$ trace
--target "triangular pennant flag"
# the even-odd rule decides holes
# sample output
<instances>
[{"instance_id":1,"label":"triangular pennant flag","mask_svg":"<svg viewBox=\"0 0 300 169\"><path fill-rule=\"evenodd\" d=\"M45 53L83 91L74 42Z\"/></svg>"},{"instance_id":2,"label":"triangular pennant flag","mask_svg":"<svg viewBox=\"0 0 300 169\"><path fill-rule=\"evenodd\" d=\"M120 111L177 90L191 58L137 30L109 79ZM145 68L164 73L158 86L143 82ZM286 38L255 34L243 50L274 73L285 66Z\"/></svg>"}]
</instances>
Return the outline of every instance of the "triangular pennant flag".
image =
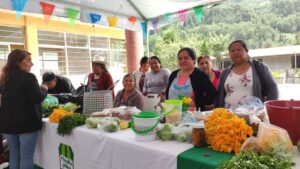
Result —
<instances>
[{"instance_id":1,"label":"triangular pennant flag","mask_svg":"<svg viewBox=\"0 0 300 169\"><path fill-rule=\"evenodd\" d=\"M90 13L90 17L93 24L101 20L101 15L96 14L94 13Z\"/></svg>"},{"instance_id":2,"label":"triangular pennant flag","mask_svg":"<svg viewBox=\"0 0 300 169\"><path fill-rule=\"evenodd\" d=\"M155 18L151 20L154 30L155 34L157 34L157 30L159 21L159 18Z\"/></svg>"},{"instance_id":3,"label":"triangular pennant flag","mask_svg":"<svg viewBox=\"0 0 300 169\"><path fill-rule=\"evenodd\" d=\"M141 25L143 32L144 37L148 36L147 35L147 24L144 22L142 22Z\"/></svg>"},{"instance_id":4,"label":"triangular pennant flag","mask_svg":"<svg viewBox=\"0 0 300 169\"><path fill-rule=\"evenodd\" d=\"M70 8L65 9L67 10L67 15L69 19L70 23L70 26L73 28L75 24L75 21L79 13L79 10L74 9Z\"/></svg>"},{"instance_id":5,"label":"triangular pennant flag","mask_svg":"<svg viewBox=\"0 0 300 169\"><path fill-rule=\"evenodd\" d=\"M135 24L137 19L135 18L137 17L132 16L128 18L128 21L132 23L134 25Z\"/></svg>"},{"instance_id":6,"label":"triangular pennant flag","mask_svg":"<svg viewBox=\"0 0 300 169\"><path fill-rule=\"evenodd\" d=\"M116 27L118 23L118 18L109 16L110 17L107 17L109 24L110 27Z\"/></svg>"},{"instance_id":7,"label":"triangular pennant flag","mask_svg":"<svg viewBox=\"0 0 300 169\"><path fill-rule=\"evenodd\" d=\"M20 20L21 15L27 2L27 0L12 0L13 4L13 8L16 12L16 16L17 20Z\"/></svg>"},{"instance_id":8,"label":"triangular pennant flag","mask_svg":"<svg viewBox=\"0 0 300 169\"><path fill-rule=\"evenodd\" d=\"M164 19L168 21L171 19L171 15L173 15L171 13L167 13L164 15Z\"/></svg>"},{"instance_id":9,"label":"triangular pennant flag","mask_svg":"<svg viewBox=\"0 0 300 169\"><path fill-rule=\"evenodd\" d=\"M48 22L49 21L52 14L54 10L55 6L55 5L43 2L40 2L41 8L42 6L42 11L44 15L44 19L47 24Z\"/></svg>"},{"instance_id":10,"label":"triangular pennant flag","mask_svg":"<svg viewBox=\"0 0 300 169\"><path fill-rule=\"evenodd\" d=\"M187 10L182 10L178 12L179 14L179 19L182 25L184 22L185 22L187 14Z\"/></svg>"},{"instance_id":11,"label":"triangular pennant flag","mask_svg":"<svg viewBox=\"0 0 300 169\"><path fill-rule=\"evenodd\" d=\"M201 23L202 21L203 14L202 11L203 10L203 6L197 6L199 7L195 7L193 8L197 17L198 22Z\"/></svg>"}]
</instances>

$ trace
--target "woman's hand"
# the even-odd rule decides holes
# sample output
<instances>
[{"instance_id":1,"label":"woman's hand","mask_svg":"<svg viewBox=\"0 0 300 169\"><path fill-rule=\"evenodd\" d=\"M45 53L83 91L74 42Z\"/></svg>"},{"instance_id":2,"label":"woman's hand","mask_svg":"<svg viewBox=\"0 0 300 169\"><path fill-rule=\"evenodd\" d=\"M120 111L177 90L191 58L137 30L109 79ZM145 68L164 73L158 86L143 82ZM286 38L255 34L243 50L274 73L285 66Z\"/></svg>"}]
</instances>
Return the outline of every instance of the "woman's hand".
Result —
<instances>
[{"instance_id":1,"label":"woman's hand","mask_svg":"<svg viewBox=\"0 0 300 169\"><path fill-rule=\"evenodd\" d=\"M214 104L210 104L212 105L205 105L206 110L213 110L215 108Z\"/></svg>"},{"instance_id":2,"label":"woman's hand","mask_svg":"<svg viewBox=\"0 0 300 169\"><path fill-rule=\"evenodd\" d=\"M48 86L44 84L41 84L40 87L42 89L44 89L48 91Z\"/></svg>"}]
</instances>

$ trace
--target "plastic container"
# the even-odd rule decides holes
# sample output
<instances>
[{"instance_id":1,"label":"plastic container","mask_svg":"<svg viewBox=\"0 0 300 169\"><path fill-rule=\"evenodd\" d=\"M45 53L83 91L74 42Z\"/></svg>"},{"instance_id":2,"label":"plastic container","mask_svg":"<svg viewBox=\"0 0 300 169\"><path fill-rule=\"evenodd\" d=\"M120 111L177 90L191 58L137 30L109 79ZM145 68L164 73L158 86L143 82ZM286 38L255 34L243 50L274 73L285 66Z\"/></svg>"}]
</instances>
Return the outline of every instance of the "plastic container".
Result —
<instances>
[{"instance_id":1,"label":"plastic container","mask_svg":"<svg viewBox=\"0 0 300 169\"><path fill-rule=\"evenodd\" d=\"M163 104L162 102L161 104L163 108L163 112L166 118L166 122L172 124L176 125L180 123L182 114L182 100L174 100L168 99L170 100L165 100Z\"/></svg>"},{"instance_id":2,"label":"plastic container","mask_svg":"<svg viewBox=\"0 0 300 169\"><path fill-rule=\"evenodd\" d=\"M294 145L296 145L298 140L300 139L300 100L296 101L293 100L289 101L279 100L275 100L273 101L269 101L265 102L265 103L269 117L270 123L286 129Z\"/></svg>"},{"instance_id":3,"label":"plastic container","mask_svg":"<svg viewBox=\"0 0 300 169\"><path fill-rule=\"evenodd\" d=\"M159 122L160 118L159 114L158 114L154 112L141 112L133 115L133 120L131 124L131 128L135 133L135 139L139 141L150 141L155 140L156 136L156 131L157 125Z\"/></svg>"}]
</instances>

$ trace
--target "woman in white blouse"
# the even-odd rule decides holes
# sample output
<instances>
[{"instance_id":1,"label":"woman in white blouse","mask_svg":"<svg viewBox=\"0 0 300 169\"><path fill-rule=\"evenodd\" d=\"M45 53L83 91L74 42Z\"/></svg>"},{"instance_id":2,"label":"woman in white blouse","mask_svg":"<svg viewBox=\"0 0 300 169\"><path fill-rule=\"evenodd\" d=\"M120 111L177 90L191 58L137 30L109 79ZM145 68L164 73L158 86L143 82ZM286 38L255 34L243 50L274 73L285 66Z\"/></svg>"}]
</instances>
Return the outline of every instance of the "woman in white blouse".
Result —
<instances>
[{"instance_id":1,"label":"woman in white blouse","mask_svg":"<svg viewBox=\"0 0 300 169\"><path fill-rule=\"evenodd\" d=\"M250 96L255 96L261 99L261 101L272 100L278 99L278 90L277 85L271 74L270 70L268 68L264 63L256 61L251 60L248 54L248 49L245 42L241 40L236 40L231 43L228 48L230 57L233 64L222 71L219 82L218 91L219 96L216 105L217 107L234 108L238 105L239 100L245 97Z\"/></svg>"}]
</instances>

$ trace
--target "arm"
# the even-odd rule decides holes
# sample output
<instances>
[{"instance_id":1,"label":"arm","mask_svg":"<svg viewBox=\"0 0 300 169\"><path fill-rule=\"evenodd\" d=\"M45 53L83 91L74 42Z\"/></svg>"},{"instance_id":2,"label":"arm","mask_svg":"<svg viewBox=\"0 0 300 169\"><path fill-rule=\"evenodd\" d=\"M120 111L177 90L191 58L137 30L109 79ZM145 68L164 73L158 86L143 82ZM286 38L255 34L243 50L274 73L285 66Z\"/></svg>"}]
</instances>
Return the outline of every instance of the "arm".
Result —
<instances>
[{"instance_id":1,"label":"arm","mask_svg":"<svg viewBox=\"0 0 300 169\"><path fill-rule=\"evenodd\" d=\"M140 93L138 93L138 97L136 97L135 104L135 105L138 109L143 110L144 106L144 102L143 95Z\"/></svg>"},{"instance_id":2,"label":"arm","mask_svg":"<svg viewBox=\"0 0 300 169\"><path fill-rule=\"evenodd\" d=\"M276 83L268 67L264 64L263 65L263 78L265 85L265 86L267 89L267 93L266 100L277 100L278 98L278 88Z\"/></svg>"},{"instance_id":3,"label":"arm","mask_svg":"<svg viewBox=\"0 0 300 169\"><path fill-rule=\"evenodd\" d=\"M45 98L47 95L47 90L44 88L40 88L40 87L36 78L34 74L28 73L25 78L26 78L24 86L24 89L28 97L29 102L34 104L38 104L42 102Z\"/></svg>"},{"instance_id":4,"label":"arm","mask_svg":"<svg viewBox=\"0 0 300 169\"><path fill-rule=\"evenodd\" d=\"M168 87L169 78L171 73L170 70L166 69L163 70L165 70L164 75L164 90L161 92L165 93L166 91L167 85Z\"/></svg>"}]
</instances>

